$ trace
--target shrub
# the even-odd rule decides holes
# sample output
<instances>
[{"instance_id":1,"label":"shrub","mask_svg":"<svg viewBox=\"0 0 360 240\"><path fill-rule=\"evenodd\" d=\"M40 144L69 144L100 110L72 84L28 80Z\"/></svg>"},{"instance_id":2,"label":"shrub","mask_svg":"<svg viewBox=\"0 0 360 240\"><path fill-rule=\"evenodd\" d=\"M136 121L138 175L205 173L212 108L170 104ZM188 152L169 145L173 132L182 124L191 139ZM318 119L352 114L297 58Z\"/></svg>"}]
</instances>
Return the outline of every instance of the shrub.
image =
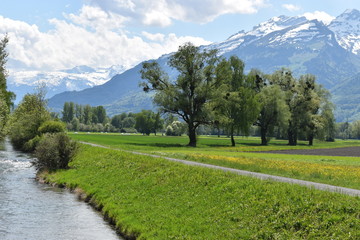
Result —
<instances>
[{"instance_id":1,"label":"shrub","mask_svg":"<svg viewBox=\"0 0 360 240\"><path fill-rule=\"evenodd\" d=\"M33 163L37 170L40 171L47 169L48 170L64 169L68 168L68 165L71 161L75 155L78 148L78 143L70 139L66 134L62 132L63 133L46 133L38 144L36 148L35 153L36 158Z\"/></svg>"},{"instance_id":2,"label":"shrub","mask_svg":"<svg viewBox=\"0 0 360 240\"><path fill-rule=\"evenodd\" d=\"M64 123L57 121L46 121L40 126L38 130L41 134L50 133L54 133L65 132L65 127Z\"/></svg>"},{"instance_id":3,"label":"shrub","mask_svg":"<svg viewBox=\"0 0 360 240\"><path fill-rule=\"evenodd\" d=\"M36 148L37 144L40 142L41 138L41 137L37 135L38 136L36 136L30 140L25 143L23 147L23 150L26 152L33 152Z\"/></svg>"}]
</instances>

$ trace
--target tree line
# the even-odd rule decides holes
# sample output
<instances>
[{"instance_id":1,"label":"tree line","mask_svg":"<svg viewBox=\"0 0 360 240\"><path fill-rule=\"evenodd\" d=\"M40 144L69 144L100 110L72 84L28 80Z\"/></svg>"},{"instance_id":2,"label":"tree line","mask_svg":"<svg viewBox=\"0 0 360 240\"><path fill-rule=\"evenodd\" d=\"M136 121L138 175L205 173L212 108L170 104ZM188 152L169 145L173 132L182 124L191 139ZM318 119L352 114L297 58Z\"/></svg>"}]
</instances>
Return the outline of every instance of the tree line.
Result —
<instances>
[{"instance_id":1,"label":"tree line","mask_svg":"<svg viewBox=\"0 0 360 240\"><path fill-rule=\"evenodd\" d=\"M185 131L182 124L173 115L166 118L161 117L160 112L156 113L150 110L143 110L138 113L122 113L109 118L106 113L106 109L102 106L91 107L90 105L84 105L76 104L73 102L64 102L61 120L67 124L67 129L71 131L113 132L132 133L141 133L147 135L151 133L157 134L160 131L169 135L182 135ZM164 131L166 127L167 131Z\"/></svg>"},{"instance_id":2,"label":"tree line","mask_svg":"<svg viewBox=\"0 0 360 240\"><path fill-rule=\"evenodd\" d=\"M178 76L174 81L170 81L169 77L160 67L157 62L153 61L143 63L141 76L144 81L140 84L145 92L155 91L154 102L162 112L177 115L187 124L187 130L189 137L189 146L195 147L197 142L196 133L199 126L212 124L226 129L231 138L232 145L235 145L233 134L240 131L245 134L249 134L250 127L255 124L259 127L261 134L261 142L264 146L269 142L269 137L275 134L280 137L288 139L288 145L296 145L298 139L307 139L311 146L315 137L329 141L333 141L335 132L335 121L333 113L334 105L329 101L330 96L328 91L318 84L314 76L309 74L302 75L298 78L294 77L291 71L287 69L282 69L270 74L265 74L255 69L248 74L244 74L244 64L237 56L232 56L228 59L218 56L217 50L203 50L189 43L179 47L178 51L170 57L168 65L178 72Z\"/></svg>"},{"instance_id":3,"label":"tree line","mask_svg":"<svg viewBox=\"0 0 360 240\"><path fill-rule=\"evenodd\" d=\"M6 50L6 46L7 46L9 40L7 36L0 40L0 138L4 137L6 133L6 129L5 129L10 113L10 111L13 106L13 101L15 98L15 94L7 90L7 82L6 84L7 71L5 67L7 60L8 54Z\"/></svg>"}]
</instances>

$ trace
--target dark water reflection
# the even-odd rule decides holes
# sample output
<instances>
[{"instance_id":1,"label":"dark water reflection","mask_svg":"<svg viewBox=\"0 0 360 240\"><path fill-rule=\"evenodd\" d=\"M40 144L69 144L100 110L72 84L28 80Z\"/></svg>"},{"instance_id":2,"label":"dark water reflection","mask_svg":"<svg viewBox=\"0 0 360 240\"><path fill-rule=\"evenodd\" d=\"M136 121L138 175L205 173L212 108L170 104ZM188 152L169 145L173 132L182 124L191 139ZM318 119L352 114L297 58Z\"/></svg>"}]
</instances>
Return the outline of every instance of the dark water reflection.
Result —
<instances>
[{"instance_id":1,"label":"dark water reflection","mask_svg":"<svg viewBox=\"0 0 360 240\"><path fill-rule=\"evenodd\" d=\"M15 151L8 142L0 143L0 240L21 240L26 239L33 240L68 240L85 240L98 239L105 240L119 239L112 227L102 220L102 216L91 208L89 205L77 200L76 196L63 189L54 188L47 185L37 183L34 179L35 171L31 165L29 156Z\"/></svg>"}]
</instances>

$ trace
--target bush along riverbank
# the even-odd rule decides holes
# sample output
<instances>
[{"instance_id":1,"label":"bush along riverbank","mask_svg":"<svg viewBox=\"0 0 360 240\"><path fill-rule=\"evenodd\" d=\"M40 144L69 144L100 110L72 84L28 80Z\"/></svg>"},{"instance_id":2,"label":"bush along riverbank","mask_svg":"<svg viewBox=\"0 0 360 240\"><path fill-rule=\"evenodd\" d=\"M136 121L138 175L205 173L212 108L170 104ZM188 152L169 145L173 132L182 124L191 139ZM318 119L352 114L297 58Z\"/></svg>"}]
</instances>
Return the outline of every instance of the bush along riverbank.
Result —
<instances>
[{"instance_id":1,"label":"bush along riverbank","mask_svg":"<svg viewBox=\"0 0 360 240\"><path fill-rule=\"evenodd\" d=\"M293 239L360 239L360 198L320 191L294 185L259 180L210 169L188 166L159 159L89 146L81 145L79 152L70 164L70 169L43 174L45 181L67 187L71 189L80 189L87 195L86 200L93 202L116 226L117 230L130 239Z\"/></svg>"}]
</instances>

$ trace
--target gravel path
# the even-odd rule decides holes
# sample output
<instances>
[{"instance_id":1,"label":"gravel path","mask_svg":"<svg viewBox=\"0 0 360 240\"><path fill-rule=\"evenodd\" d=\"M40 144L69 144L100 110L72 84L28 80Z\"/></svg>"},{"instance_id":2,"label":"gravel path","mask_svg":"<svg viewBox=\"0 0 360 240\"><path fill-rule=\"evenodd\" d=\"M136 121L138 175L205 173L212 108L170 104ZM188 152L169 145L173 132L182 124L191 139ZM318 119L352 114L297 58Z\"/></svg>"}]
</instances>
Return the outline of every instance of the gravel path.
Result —
<instances>
[{"instance_id":1,"label":"gravel path","mask_svg":"<svg viewBox=\"0 0 360 240\"><path fill-rule=\"evenodd\" d=\"M115 150L122 151L139 155L143 155L152 157L157 158L161 158L176 162L179 162L188 165L205 167L235 173L239 175L248 176L258 178L264 180L270 180L287 183L296 184L312 188L331 192L335 192L347 195L360 197L360 190L341 187L325 184L307 181L277 176L266 174L247 171L230 168L213 165L209 164L201 163L190 161L167 157L145 153L116 149L97 144L82 142L81 143L93 146L98 147Z\"/></svg>"},{"instance_id":2,"label":"gravel path","mask_svg":"<svg viewBox=\"0 0 360 240\"><path fill-rule=\"evenodd\" d=\"M333 156L345 156L356 157L360 157L360 146L358 147L345 147L341 148L321 149L309 149L283 150L265 151L261 151L261 153L275 153L286 154L307 155L312 155Z\"/></svg>"}]
</instances>

